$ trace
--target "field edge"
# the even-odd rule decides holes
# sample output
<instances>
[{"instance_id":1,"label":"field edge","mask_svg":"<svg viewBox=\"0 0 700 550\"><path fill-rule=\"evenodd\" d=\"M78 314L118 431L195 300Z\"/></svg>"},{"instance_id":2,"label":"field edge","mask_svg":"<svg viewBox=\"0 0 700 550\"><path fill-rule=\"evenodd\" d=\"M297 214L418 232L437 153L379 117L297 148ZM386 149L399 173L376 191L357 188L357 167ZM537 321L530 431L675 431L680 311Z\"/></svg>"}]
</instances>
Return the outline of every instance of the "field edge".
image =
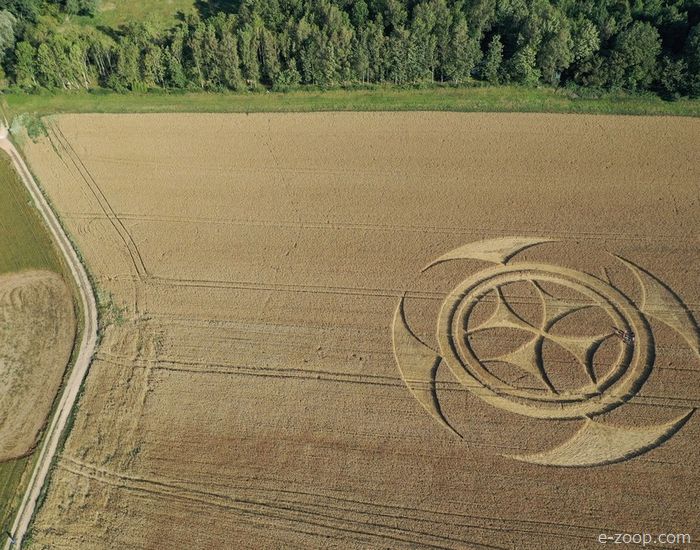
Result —
<instances>
[{"instance_id":1,"label":"field edge","mask_svg":"<svg viewBox=\"0 0 700 550\"><path fill-rule=\"evenodd\" d=\"M699 117L700 113L700 99L682 99L675 101L666 101L656 96L647 95L641 96L606 93L596 97L578 97L573 92L542 88L528 88L513 86L491 87L456 87L442 86L414 89L408 89L382 86L368 89L347 90L343 89L282 92L263 91L232 93L183 92L174 93L160 92L122 94L107 92L26 94L10 93L2 95L6 112L12 116L24 113L31 113L39 116L68 113L150 113L183 112L211 113L242 112L412 111L568 113L575 114L604 114Z\"/></svg>"}]
</instances>

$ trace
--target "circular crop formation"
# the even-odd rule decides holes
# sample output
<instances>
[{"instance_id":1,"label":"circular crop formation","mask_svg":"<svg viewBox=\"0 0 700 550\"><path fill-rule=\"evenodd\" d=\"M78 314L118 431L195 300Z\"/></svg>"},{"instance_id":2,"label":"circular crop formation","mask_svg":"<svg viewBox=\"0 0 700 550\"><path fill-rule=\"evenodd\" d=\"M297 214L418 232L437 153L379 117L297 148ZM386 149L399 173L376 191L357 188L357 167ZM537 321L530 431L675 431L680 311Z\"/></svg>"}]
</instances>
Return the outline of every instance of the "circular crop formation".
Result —
<instances>
[{"instance_id":1,"label":"circular crop formation","mask_svg":"<svg viewBox=\"0 0 700 550\"><path fill-rule=\"evenodd\" d=\"M581 272L561 267L535 263L525 264L520 263L511 266L501 265L478 273L459 284L445 299L438 323L438 338L441 354L453 373L466 388L489 404L523 415L541 418L564 419L600 414L617 406L634 393L646 376L649 362L648 351L652 337L647 323L634 305L618 290L596 278ZM597 382L592 392L590 387L544 394L506 384L491 373L469 343L468 336L481 328L472 326L474 308L489 294L508 284L523 281L535 283L553 283L567 288L585 297L587 301L607 314L613 327L636 336L636 345L623 346L616 361ZM534 339L554 339L548 331L553 323L540 327L535 327L523 322L520 328L531 331ZM541 346L538 350L541 361Z\"/></svg>"},{"instance_id":2,"label":"circular crop formation","mask_svg":"<svg viewBox=\"0 0 700 550\"><path fill-rule=\"evenodd\" d=\"M406 321L403 298L395 312L393 328L394 354L405 383L413 395L434 418L453 433L463 437L441 407L435 378L439 365L446 365L459 384L487 404L514 414L551 421L580 420L580 429L562 444L539 452L505 456L521 461L553 466L572 467L598 466L627 460L657 447L680 430L694 413L694 408L663 423L630 428L597 421L597 417L633 399L650 374L655 358L655 340L648 317L668 326L687 341L693 353L700 357L697 339L697 324L676 294L653 275L621 257L617 257L636 279L644 299L638 304L608 281L570 268L545 263L511 260L518 252L549 241L530 237L506 237L461 245L436 259L426 269L443 262L468 259L490 262L492 266L467 276L445 298L437 318L437 351L419 340ZM574 368L583 368L585 379Z\"/></svg>"}]
</instances>

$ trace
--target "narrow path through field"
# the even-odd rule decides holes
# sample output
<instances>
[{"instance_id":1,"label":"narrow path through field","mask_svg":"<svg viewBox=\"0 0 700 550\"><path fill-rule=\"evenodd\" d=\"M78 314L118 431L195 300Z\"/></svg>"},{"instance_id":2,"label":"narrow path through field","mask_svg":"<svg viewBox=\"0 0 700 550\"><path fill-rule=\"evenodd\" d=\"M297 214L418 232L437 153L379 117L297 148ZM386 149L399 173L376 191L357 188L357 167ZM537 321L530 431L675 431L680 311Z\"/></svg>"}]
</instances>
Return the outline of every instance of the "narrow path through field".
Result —
<instances>
[{"instance_id":1,"label":"narrow path through field","mask_svg":"<svg viewBox=\"0 0 700 550\"><path fill-rule=\"evenodd\" d=\"M12 534L15 540L14 548L20 547L36 507L39 496L48 476L53 458L56 454L61 436L75 404L83 381L86 375L93 356L97 340L97 308L87 274L68 238L22 158L8 138L7 129L0 126L0 148L8 153L16 169L38 208L68 265L78 287L84 318L84 327L77 357L55 412L51 419L41 447L36 465L12 528ZM9 539L4 546L5 550L13 548L12 543Z\"/></svg>"}]
</instances>

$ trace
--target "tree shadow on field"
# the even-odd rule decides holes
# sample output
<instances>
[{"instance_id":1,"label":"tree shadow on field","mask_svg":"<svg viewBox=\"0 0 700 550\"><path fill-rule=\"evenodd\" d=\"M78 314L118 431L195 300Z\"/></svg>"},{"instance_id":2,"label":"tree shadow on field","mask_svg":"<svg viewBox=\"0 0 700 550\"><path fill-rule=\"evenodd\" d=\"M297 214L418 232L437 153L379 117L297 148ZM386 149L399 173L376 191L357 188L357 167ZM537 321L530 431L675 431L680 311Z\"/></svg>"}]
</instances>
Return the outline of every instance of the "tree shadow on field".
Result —
<instances>
[{"instance_id":1,"label":"tree shadow on field","mask_svg":"<svg viewBox=\"0 0 700 550\"><path fill-rule=\"evenodd\" d=\"M123 33L123 25L118 29L111 27L107 25L97 25L97 30L105 34L113 39L117 41L122 37Z\"/></svg>"},{"instance_id":2,"label":"tree shadow on field","mask_svg":"<svg viewBox=\"0 0 700 550\"><path fill-rule=\"evenodd\" d=\"M243 0L196 0L195 5L196 8L199 12L202 18L209 17L215 15L216 13L223 12L228 14L237 13Z\"/></svg>"}]
</instances>

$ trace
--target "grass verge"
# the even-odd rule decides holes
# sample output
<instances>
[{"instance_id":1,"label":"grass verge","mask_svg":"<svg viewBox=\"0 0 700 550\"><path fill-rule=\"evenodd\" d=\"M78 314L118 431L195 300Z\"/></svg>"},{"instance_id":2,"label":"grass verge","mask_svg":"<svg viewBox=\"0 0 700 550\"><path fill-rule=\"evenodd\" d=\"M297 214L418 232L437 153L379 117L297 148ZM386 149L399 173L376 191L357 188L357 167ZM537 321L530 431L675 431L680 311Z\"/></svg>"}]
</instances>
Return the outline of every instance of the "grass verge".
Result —
<instances>
[{"instance_id":1,"label":"grass verge","mask_svg":"<svg viewBox=\"0 0 700 550\"><path fill-rule=\"evenodd\" d=\"M470 112L539 112L647 115L700 116L700 100L665 101L653 95L638 96L608 93L595 97L578 97L571 92L542 88L504 87L457 87L441 86L417 89L404 89L381 86L355 90L310 90L286 92L216 93L146 93L118 94L109 92L40 94L5 93L4 100L9 116L30 113L39 116L61 113L227 112L294 112L317 111L447 111Z\"/></svg>"},{"instance_id":2,"label":"grass verge","mask_svg":"<svg viewBox=\"0 0 700 550\"><path fill-rule=\"evenodd\" d=\"M0 273L10 272L28 269L46 269L62 273L60 262L53 248L52 242L38 212L34 207L30 197L15 171L8 156L2 152L0 156Z\"/></svg>"}]
</instances>

